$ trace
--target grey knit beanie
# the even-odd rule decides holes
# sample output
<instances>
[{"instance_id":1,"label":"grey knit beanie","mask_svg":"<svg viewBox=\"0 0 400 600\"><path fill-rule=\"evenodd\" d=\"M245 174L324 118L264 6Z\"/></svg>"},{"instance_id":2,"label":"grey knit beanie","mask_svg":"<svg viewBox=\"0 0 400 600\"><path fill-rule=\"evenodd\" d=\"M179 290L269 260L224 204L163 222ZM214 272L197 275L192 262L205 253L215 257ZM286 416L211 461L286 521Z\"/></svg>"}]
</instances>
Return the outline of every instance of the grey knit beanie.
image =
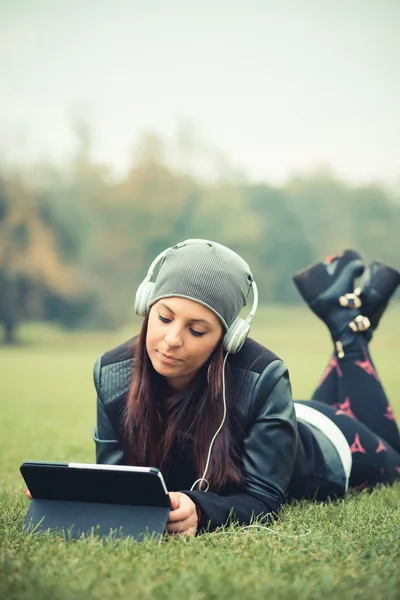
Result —
<instances>
[{"instance_id":1,"label":"grey knit beanie","mask_svg":"<svg viewBox=\"0 0 400 600\"><path fill-rule=\"evenodd\" d=\"M197 301L212 310L219 318L227 330L245 305L253 279L249 266L238 254L223 245L213 242L200 240L186 245L170 248L162 260L154 285L150 305L162 298L176 296L182 297Z\"/></svg>"}]
</instances>

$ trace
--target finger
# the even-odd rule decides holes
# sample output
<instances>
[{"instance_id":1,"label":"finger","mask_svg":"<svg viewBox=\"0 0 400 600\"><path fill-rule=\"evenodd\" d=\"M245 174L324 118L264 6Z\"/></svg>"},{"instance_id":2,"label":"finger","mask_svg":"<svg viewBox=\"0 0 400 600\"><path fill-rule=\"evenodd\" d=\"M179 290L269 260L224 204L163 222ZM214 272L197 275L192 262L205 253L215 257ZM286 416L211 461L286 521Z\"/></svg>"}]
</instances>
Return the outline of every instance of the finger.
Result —
<instances>
[{"instance_id":1,"label":"finger","mask_svg":"<svg viewBox=\"0 0 400 600\"><path fill-rule=\"evenodd\" d=\"M174 523L167 523L167 527L166 528L169 533L182 533L190 528L194 526L193 520L188 519Z\"/></svg>"},{"instance_id":2,"label":"finger","mask_svg":"<svg viewBox=\"0 0 400 600\"><path fill-rule=\"evenodd\" d=\"M176 510L179 506L179 497L178 493L174 492L170 492L169 495L172 508L172 510Z\"/></svg>"},{"instance_id":3,"label":"finger","mask_svg":"<svg viewBox=\"0 0 400 600\"><path fill-rule=\"evenodd\" d=\"M182 531L176 532L168 532L171 537L177 537L182 535L185 536L195 536L197 532L197 528L195 527L190 527L187 529Z\"/></svg>"},{"instance_id":4,"label":"finger","mask_svg":"<svg viewBox=\"0 0 400 600\"><path fill-rule=\"evenodd\" d=\"M189 528L180 535L191 536L195 536L197 532L197 527L194 526Z\"/></svg>"},{"instance_id":5,"label":"finger","mask_svg":"<svg viewBox=\"0 0 400 600\"><path fill-rule=\"evenodd\" d=\"M178 509L179 505L179 503L175 498L171 498L172 511L173 510L174 510Z\"/></svg>"},{"instance_id":6,"label":"finger","mask_svg":"<svg viewBox=\"0 0 400 600\"><path fill-rule=\"evenodd\" d=\"M168 518L168 522L172 522L171 523L185 520L195 513L190 507L185 506L176 509L172 511L170 511Z\"/></svg>"},{"instance_id":7,"label":"finger","mask_svg":"<svg viewBox=\"0 0 400 600\"><path fill-rule=\"evenodd\" d=\"M24 492L28 499L32 500L32 496L29 490L30 489L25 489Z\"/></svg>"}]
</instances>

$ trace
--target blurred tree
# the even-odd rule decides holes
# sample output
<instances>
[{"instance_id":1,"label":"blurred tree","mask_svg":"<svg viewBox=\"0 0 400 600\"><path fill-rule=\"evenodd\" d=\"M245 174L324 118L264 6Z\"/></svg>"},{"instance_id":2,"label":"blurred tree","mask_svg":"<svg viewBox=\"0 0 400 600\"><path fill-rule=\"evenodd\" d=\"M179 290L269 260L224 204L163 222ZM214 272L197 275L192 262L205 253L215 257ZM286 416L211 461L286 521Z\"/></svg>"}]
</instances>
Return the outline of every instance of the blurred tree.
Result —
<instances>
[{"instance_id":1,"label":"blurred tree","mask_svg":"<svg viewBox=\"0 0 400 600\"><path fill-rule=\"evenodd\" d=\"M400 205L394 201L383 187L375 184L358 188L353 191L353 201L352 222L354 234L355 245L368 259L377 258L399 267L400 251L399 253L398 237L400 230Z\"/></svg>"},{"instance_id":2,"label":"blurred tree","mask_svg":"<svg viewBox=\"0 0 400 600\"><path fill-rule=\"evenodd\" d=\"M293 178L284 188L294 210L301 222L313 252L312 262L320 260L323 256L342 251L347 248L353 248L361 252L365 260L379 257L399 268L399 257L397 237L400 226L400 207L393 194L379 184L373 184L361 186L352 186L336 177L328 169L320 169L310 174Z\"/></svg>"},{"instance_id":3,"label":"blurred tree","mask_svg":"<svg viewBox=\"0 0 400 600\"><path fill-rule=\"evenodd\" d=\"M188 225L188 232L191 237L215 240L232 247L236 252L240 248L253 247L254 241L261 235L261 228L256 214L249 209L242 188L235 184L226 181L213 184L199 186L195 194L196 202L192 196L192 208Z\"/></svg>"},{"instance_id":4,"label":"blurred tree","mask_svg":"<svg viewBox=\"0 0 400 600\"><path fill-rule=\"evenodd\" d=\"M13 341L16 326L21 319L30 317L50 319L69 327L115 327L129 320L133 309L134 293L155 255L176 242L191 237L214 239L233 248L248 261L259 286L261 302L290 302L301 301L290 279L294 272L330 253L353 247L361 251L366 259L378 257L399 268L398 233L400 226L400 205L389 191L379 185L353 186L337 178L329 169L320 168L310 173L296 176L279 188L261 184L250 184L230 163L216 164L217 177L213 182L200 180L193 175L195 158L201 154L201 144L190 128L182 129L180 143L180 171L171 168L166 145L161 137L151 131L143 134L133 156L131 169L118 181L107 167L93 160L91 129L81 117L73 125L77 143L76 150L69 164L60 169L44 162L24 171L24 181L17 172L0 177L0 321L4 324L7 340Z\"/></svg>"},{"instance_id":5,"label":"blurred tree","mask_svg":"<svg viewBox=\"0 0 400 600\"><path fill-rule=\"evenodd\" d=\"M64 298L78 299L82 291L82 286L75 266L62 260L58 251L54 233L47 225L40 210L40 199L31 192L18 175L0 176L0 215L0 321L3 325L5 343L14 343L16 339L16 327L21 320L31 317L41 317L43 304L47 294L52 294Z\"/></svg>"},{"instance_id":6,"label":"blurred tree","mask_svg":"<svg viewBox=\"0 0 400 600\"><path fill-rule=\"evenodd\" d=\"M313 260L319 260L326 255L335 253L354 245L354 238L351 215L352 211L352 191L349 185L335 177L331 170L326 167L320 167L308 174L293 177L283 189L289 201L303 228L306 238L313 250Z\"/></svg>"},{"instance_id":7,"label":"blurred tree","mask_svg":"<svg viewBox=\"0 0 400 600\"><path fill-rule=\"evenodd\" d=\"M298 270L311 262L312 258L312 248L306 237L300 220L295 212L291 210L290 205L283 191L263 184L247 186L246 193L251 211L257 215L257 220L262 230L255 249L257 259L255 273L259 273L257 280L264 300L280 303L297 302L298 296L291 279L293 274Z\"/></svg>"},{"instance_id":8,"label":"blurred tree","mask_svg":"<svg viewBox=\"0 0 400 600\"><path fill-rule=\"evenodd\" d=\"M176 241L175 234L177 229L181 230L185 227L182 221L189 190L184 178L172 172L166 162L163 141L153 134L145 134L135 152L135 161L132 168L120 182L113 182L102 186L91 209L92 224L88 231L89 235L90 276L103 306L103 317L111 324L126 322L132 310L134 294L137 286L145 274L146 269L156 254Z\"/></svg>"}]
</instances>

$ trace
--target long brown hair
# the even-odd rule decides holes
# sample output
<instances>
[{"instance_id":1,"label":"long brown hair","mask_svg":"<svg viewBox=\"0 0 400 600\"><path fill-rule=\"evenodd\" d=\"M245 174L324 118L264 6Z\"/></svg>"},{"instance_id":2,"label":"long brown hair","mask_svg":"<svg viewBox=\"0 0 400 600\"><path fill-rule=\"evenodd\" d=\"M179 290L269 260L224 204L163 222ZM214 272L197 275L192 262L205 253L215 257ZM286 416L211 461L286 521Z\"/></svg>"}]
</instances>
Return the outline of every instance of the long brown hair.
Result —
<instances>
[{"instance_id":1,"label":"long brown hair","mask_svg":"<svg viewBox=\"0 0 400 600\"><path fill-rule=\"evenodd\" d=\"M211 440L221 422L223 414L222 379L223 360L224 356L222 339L214 350L210 358L185 388L165 398L165 379L154 370L146 349L146 339L148 323L148 316L146 316L139 337L134 341L133 354L135 359L133 373L124 414L124 444L129 463L138 466L155 466L161 470L168 466L173 445L176 441L182 446L192 446L194 468L199 479L203 474ZM231 427L233 413L229 362L225 363L225 377L227 412L226 420L213 445L210 463L206 476L211 489L218 491L228 484L240 484L242 480L238 456L235 452Z\"/></svg>"}]
</instances>

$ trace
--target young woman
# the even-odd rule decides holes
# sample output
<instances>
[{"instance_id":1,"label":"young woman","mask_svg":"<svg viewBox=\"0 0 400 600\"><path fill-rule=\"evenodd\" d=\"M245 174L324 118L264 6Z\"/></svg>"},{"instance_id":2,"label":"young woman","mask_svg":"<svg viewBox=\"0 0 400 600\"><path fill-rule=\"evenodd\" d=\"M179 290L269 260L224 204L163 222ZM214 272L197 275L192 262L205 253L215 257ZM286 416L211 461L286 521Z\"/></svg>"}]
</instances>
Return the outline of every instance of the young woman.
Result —
<instances>
[{"instance_id":1,"label":"young woman","mask_svg":"<svg viewBox=\"0 0 400 600\"><path fill-rule=\"evenodd\" d=\"M139 336L104 354L96 362L94 375L97 392L97 424L94 435L97 463L154 466L161 470L169 490L173 508L167 526L168 532L192 535L206 529L210 531L232 519L247 525L255 516L277 513L284 502L291 498L314 498L322 500L343 495L349 488L371 486L381 482L392 483L400 474L400 436L394 417L370 357L368 344L389 299L400 281L400 273L377 261L366 269L362 286L354 292L354 279L365 270L358 254L351 250L307 269L294 277L295 284L312 309L328 325L334 344L334 354L312 401L293 403L287 367L274 353L247 337L257 305L257 289L248 264L229 248L207 240L188 240L167 250L155 259L136 295L136 312L145 317ZM252 289L254 298L250 315L244 320L238 317Z\"/></svg>"}]
</instances>

